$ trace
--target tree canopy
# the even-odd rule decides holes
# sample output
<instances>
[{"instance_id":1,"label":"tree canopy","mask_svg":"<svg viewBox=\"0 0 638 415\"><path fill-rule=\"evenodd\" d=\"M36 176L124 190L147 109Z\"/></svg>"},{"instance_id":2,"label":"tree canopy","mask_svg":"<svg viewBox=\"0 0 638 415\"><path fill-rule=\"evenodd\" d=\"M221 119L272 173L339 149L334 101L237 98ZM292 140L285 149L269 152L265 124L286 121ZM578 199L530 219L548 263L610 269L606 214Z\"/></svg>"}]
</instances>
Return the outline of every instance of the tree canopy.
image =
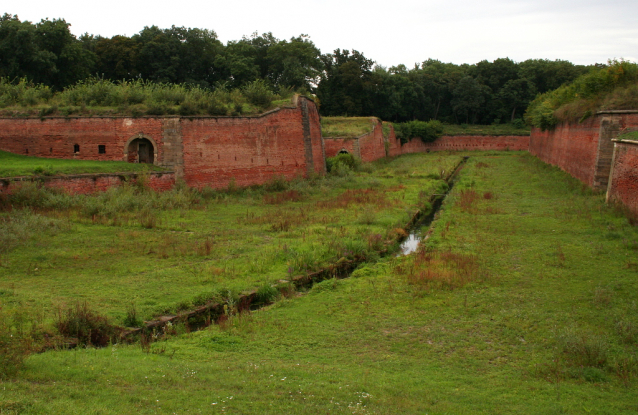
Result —
<instances>
[{"instance_id":1,"label":"tree canopy","mask_svg":"<svg viewBox=\"0 0 638 415\"><path fill-rule=\"evenodd\" d=\"M37 23L22 21L15 15L5 14L0 18L0 76L6 82L27 81L59 91L90 78L118 81L132 81L141 80L162 83L183 84L210 90L251 89L267 89L274 93L293 90L316 94L322 116L376 116L385 120L397 122L438 120L449 123L473 123L486 124L510 122L522 118L524 110L537 94L553 90L587 72L588 68L560 60L531 59L518 63L506 58L460 65L428 59L410 68L402 64L388 68L379 65L359 51L339 49L323 54L305 33L285 41L278 39L271 32L251 35L222 44L213 30L180 27L160 28L156 26L145 27L138 33L130 37L117 35L110 38L85 34L77 38L70 32L68 23L62 19L44 19Z\"/></svg>"}]
</instances>

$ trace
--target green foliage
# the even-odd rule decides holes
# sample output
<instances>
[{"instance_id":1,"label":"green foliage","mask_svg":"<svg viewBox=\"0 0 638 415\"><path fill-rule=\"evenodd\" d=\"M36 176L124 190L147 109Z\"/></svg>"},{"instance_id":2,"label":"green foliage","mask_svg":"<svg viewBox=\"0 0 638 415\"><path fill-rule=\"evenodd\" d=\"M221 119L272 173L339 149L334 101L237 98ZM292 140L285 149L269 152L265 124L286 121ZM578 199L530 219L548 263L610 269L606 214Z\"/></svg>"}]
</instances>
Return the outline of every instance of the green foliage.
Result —
<instances>
[{"instance_id":1,"label":"green foliage","mask_svg":"<svg viewBox=\"0 0 638 415\"><path fill-rule=\"evenodd\" d=\"M255 304L270 304L274 302L278 299L280 295L279 291L270 284L266 284L258 289L256 293L255 300Z\"/></svg>"},{"instance_id":2,"label":"green foliage","mask_svg":"<svg viewBox=\"0 0 638 415\"><path fill-rule=\"evenodd\" d=\"M265 109L270 107L275 96L270 89L264 80L259 79L252 82L244 86L242 90L247 100L252 104L261 108Z\"/></svg>"},{"instance_id":3,"label":"green foliage","mask_svg":"<svg viewBox=\"0 0 638 415\"><path fill-rule=\"evenodd\" d=\"M342 176L347 175L347 172L357 170L361 163L360 160L355 157L351 154L347 153L341 153L334 157L330 157L326 159L326 163L327 171L338 176Z\"/></svg>"},{"instance_id":4,"label":"green foliage","mask_svg":"<svg viewBox=\"0 0 638 415\"><path fill-rule=\"evenodd\" d=\"M372 132L377 119L369 117L322 117L321 121L322 137L355 138Z\"/></svg>"},{"instance_id":5,"label":"green foliage","mask_svg":"<svg viewBox=\"0 0 638 415\"><path fill-rule=\"evenodd\" d=\"M79 345L105 346L109 343L116 333L115 328L109 323L108 319L90 308L86 302L78 302L74 305L64 310L60 308L56 317L55 325L57 329L63 336L76 339Z\"/></svg>"},{"instance_id":6,"label":"green foliage","mask_svg":"<svg viewBox=\"0 0 638 415\"><path fill-rule=\"evenodd\" d=\"M589 73L582 75L570 84L562 86L556 90L539 95L530 105L526 111L525 118L528 123L543 130L550 129L560 122L579 122L601 110L614 110L638 108L638 64L625 61L610 60L608 64L603 68L592 69Z\"/></svg>"},{"instance_id":7,"label":"green foliage","mask_svg":"<svg viewBox=\"0 0 638 415\"><path fill-rule=\"evenodd\" d=\"M426 122L417 120L408 122L396 124L394 125L396 137L400 139L402 143L406 143L412 139L418 137L424 142L431 142L442 135L443 131L443 125L440 121L434 120Z\"/></svg>"}]
</instances>

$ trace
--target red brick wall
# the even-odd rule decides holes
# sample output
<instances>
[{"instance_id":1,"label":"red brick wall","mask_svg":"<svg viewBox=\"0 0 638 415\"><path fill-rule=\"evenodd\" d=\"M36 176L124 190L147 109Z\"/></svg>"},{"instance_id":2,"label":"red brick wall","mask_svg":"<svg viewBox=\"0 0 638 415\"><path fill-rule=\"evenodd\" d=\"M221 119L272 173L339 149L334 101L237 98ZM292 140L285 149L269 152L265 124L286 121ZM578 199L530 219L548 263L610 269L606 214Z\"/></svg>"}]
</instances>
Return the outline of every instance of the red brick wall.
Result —
<instances>
[{"instance_id":1,"label":"red brick wall","mask_svg":"<svg viewBox=\"0 0 638 415\"><path fill-rule=\"evenodd\" d=\"M141 132L154 138L160 147L156 151L156 157L161 163L163 149L162 140L162 120L158 118L93 117L89 118L71 118L0 118L0 150L31 156L89 160L97 160L124 161L125 145L130 138ZM97 145L106 145L106 154L99 154ZM80 149L79 153L74 153L74 144L80 144Z\"/></svg>"},{"instance_id":2,"label":"red brick wall","mask_svg":"<svg viewBox=\"0 0 638 415\"><path fill-rule=\"evenodd\" d=\"M376 118L372 133L359 137L358 141L359 141L360 156L362 161L369 162L382 158L386 156L384 140L381 121Z\"/></svg>"},{"instance_id":3,"label":"red brick wall","mask_svg":"<svg viewBox=\"0 0 638 415\"><path fill-rule=\"evenodd\" d=\"M596 158L598 150L598 138L600 127L600 117L593 117L580 124L574 124L564 123L557 126L554 130L542 131L536 127L532 129L530 141L530 152L545 162L557 166L579 180L591 186L593 185Z\"/></svg>"},{"instance_id":4,"label":"red brick wall","mask_svg":"<svg viewBox=\"0 0 638 415\"><path fill-rule=\"evenodd\" d=\"M339 151L344 150L366 162L370 162L386 156L385 145L385 141L383 136L382 125L381 121L376 118L370 118L374 124L371 132L355 138L350 138L332 137L324 138L324 142L326 157L333 157L339 153Z\"/></svg>"},{"instance_id":5,"label":"red brick wall","mask_svg":"<svg viewBox=\"0 0 638 415\"><path fill-rule=\"evenodd\" d=\"M26 181L36 181L41 182L43 186L50 188L60 189L68 193L77 194L89 194L100 191L104 191L112 187L119 186L125 181L129 181L135 183L137 175L129 173L125 174L88 174L64 176L53 176L33 178L16 178L0 180L0 194L10 194L14 191ZM147 186L156 191L162 191L171 189L175 183L175 173L151 173L148 178Z\"/></svg>"},{"instance_id":6,"label":"red brick wall","mask_svg":"<svg viewBox=\"0 0 638 415\"><path fill-rule=\"evenodd\" d=\"M628 113L621 111L614 111L606 113L601 113L588 119L581 123L561 123L554 130L544 131L533 127L530 139L530 152L545 162L557 166L590 187L595 187L602 180L606 188L606 178L609 173L609 160L600 160L605 157L611 158L611 154L606 155L602 154L601 148L609 147L608 143L601 142L600 138L602 133L605 140L610 140L625 128L638 128L638 114Z\"/></svg>"},{"instance_id":7,"label":"red brick wall","mask_svg":"<svg viewBox=\"0 0 638 415\"><path fill-rule=\"evenodd\" d=\"M325 172L324 152L317 108L313 102L300 96L294 106L253 117L198 117L128 118L124 117L58 118L0 118L0 150L33 156L93 160L127 160L126 155L128 141L140 135L155 142L155 163L175 170L178 177L182 176L188 185L195 187L211 186L216 188L225 187L234 179L238 186L261 184L278 175L290 178L299 175L305 175L310 171ZM99 154L98 145L106 146L106 154ZM74 144L79 144L80 152L74 153Z\"/></svg>"},{"instance_id":8,"label":"red brick wall","mask_svg":"<svg viewBox=\"0 0 638 415\"><path fill-rule=\"evenodd\" d=\"M324 139L325 153L327 157L333 157L337 155L341 150L345 150L349 153L358 157L358 153L355 148L355 144L358 138L348 138L328 137Z\"/></svg>"},{"instance_id":9,"label":"red brick wall","mask_svg":"<svg viewBox=\"0 0 638 415\"><path fill-rule=\"evenodd\" d=\"M279 111L259 117L188 118L181 121L181 130L184 152L184 179L190 186L199 187L210 186L216 188L226 187L234 179L236 185L243 186L265 183L274 176L283 176L289 179L299 175L306 175L308 167L302 122L302 112L297 108L286 108ZM319 122L319 116L313 103L309 101L308 110L312 148L312 169L320 173L325 169Z\"/></svg>"},{"instance_id":10,"label":"red brick wall","mask_svg":"<svg viewBox=\"0 0 638 415\"><path fill-rule=\"evenodd\" d=\"M389 155L393 156L401 154L430 151L441 151L445 150L456 151L481 150L518 150L525 151L529 150L530 136L443 136L430 143L424 143L421 139L417 138L411 140L407 143L401 145L400 140L396 139L393 130L389 138Z\"/></svg>"},{"instance_id":11,"label":"red brick wall","mask_svg":"<svg viewBox=\"0 0 638 415\"><path fill-rule=\"evenodd\" d=\"M607 195L607 200L618 202L624 205L638 218L638 140L631 142L615 142L614 159Z\"/></svg>"}]
</instances>

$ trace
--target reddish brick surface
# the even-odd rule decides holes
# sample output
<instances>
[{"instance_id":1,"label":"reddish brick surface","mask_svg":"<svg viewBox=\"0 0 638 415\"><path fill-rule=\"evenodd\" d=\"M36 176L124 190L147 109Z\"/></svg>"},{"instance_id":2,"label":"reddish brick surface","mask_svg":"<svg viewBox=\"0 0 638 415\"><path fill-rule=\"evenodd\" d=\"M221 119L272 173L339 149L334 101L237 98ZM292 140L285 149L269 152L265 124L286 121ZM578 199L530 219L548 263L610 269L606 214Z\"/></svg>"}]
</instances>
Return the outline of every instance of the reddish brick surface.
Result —
<instances>
[{"instance_id":1,"label":"reddish brick surface","mask_svg":"<svg viewBox=\"0 0 638 415\"><path fill-rule=\"evenodd\" d=\"M615 151L614 160L610 183L607 195L608 200L618 202L625 206L638 218L638 142L617 142L615 145Z\"/></svg>"},{"instance_id":2,"label":"reddish brick surface","mask_svg":"<svg viewBox=\"0 0 638 415\"><path fill-rule=\"evenodd\" d=\"M358 152L355 148L358 138L348 138L328 137L324 139L325 153L327 157L333 157L340 153L339 152L344 150L353 155L359 158Z\"/></svg>"},{"instance_id":3,"label":"reddish brick surface","mask_svg":"<svg viewBox=\"0 0 638 415\"><path fill-rule=\"evenodd\" d=\"M176 170L178 178L182 175L187 184L194 187L210 186L216 188L226 187L233 181L239 186L265 183L274 176L292 177L314 171L321 174L325 171L324 151L317 108L313 102L303 97L298 97L295 106L252 117L154 117L132 118L121 117L61 118L0 118L0 150L33 156L91 160L127 160L128 143L137 137L145 137L154 142L155 163ZM106 150L105 154L99 154L101 144ZM80 152L74 152L74 145L80 145Z\"/></svg>"},{"instance_id":4,"label":"reddish brick surface","mask_svg":"<svg viewBox=\"0 0 638 415\"><path fill-rule=\"evenodd\" d=\"M432 151L443 151L447 150L452 151L489 150L513 150L527 151L529 147L530 136L443 136L430 143L424 143L421 139L416 138L402 145L392 132L389 139L389 153L391 156L403 154Z\"/></svg>"},{"instance_id":5,"label":"reddish brick surface","mask_svg":"<svg viewBox=\"0 0 638 415\"><path fill-rule=\"evenodd\" d=\"M596 172L600 145L601 123L603 119L613 117L618 124L619 132L638 127L638 114L615 112L597 114L581 123L561 123L554 130L542 131L536 127L531 130L529 152L547 163L557 166L589 186L593 188ZM608 140L615 137L607 137Z\"/></svg>"},{"instance_id":6,"label":"reddish brick surface","mask_svg":"<svg viewBox=\"0 0 638 415\"><path fill-rule=\"evenodd\" d=\"M543 131L537 128L532 129L530 144L530 152L545 162L557 166L582 182L592 186L594 178L596 158L598 150L598 138L600 127L600 117L593 117L583 123L579 124L562 123L553 130Z\"/></svg>"},{"instance_id":7,"label":"reddish brick surface","mask_svg":"<svg viewBox=\"0 0 638 415\"><path fill-rule=\"evenodd\" d=\"M136 175L128 173L126 174L89 174L62 176L51 176L34 178L30 177L4 179L0 179L0 194L11 194L25 182L32 181L36 181L40 183L45 187L59 189L72 194L89 194L106 190L112 187L118 186L125 182L136 183ZM147 186L152 189L158 191L170 190L175 184L175 173L151 173L148 178L147 182Z\"/></svg>"},{"instance_id":8,"label":"reddish brick surface","mask_svg":"<svg viewBox=\"0 0 638 415\"><path fill-rule=\"evenodd\" d=\"M162 124L160 118L95 117L88 118L77 118L0 118L0 150L26 155L44 157L89 160L127 161L124 158L124 147L128 140L138 134L143 133L155 139L159 146L156 150L156 156L161 164L163 148L162 138ZM106 154L99 154L98 145L105 145ZM74 144L81 146L79 152L74 153Z\"/></svg>"}]
</instances>

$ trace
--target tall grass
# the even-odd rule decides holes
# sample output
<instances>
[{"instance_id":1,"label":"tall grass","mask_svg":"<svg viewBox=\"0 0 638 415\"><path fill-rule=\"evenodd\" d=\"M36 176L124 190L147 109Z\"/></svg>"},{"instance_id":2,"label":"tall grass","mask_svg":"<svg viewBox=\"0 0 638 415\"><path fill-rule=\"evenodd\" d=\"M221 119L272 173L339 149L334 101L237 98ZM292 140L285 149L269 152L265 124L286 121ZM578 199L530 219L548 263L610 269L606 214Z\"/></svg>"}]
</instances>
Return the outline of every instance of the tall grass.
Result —
<instances>
[{"instance_id":1,"label":"tall grass","mask_svg":"<svg viewBox=\"0 0 638 415\"><path fill-rule=\"evenodd\" d=\"M41 116L78 114L83 115L104 115L119 114L136 116L149 115L239 115L245 113L258 113L271 108L274 100L288 99L294 94L290 91L284 91L279 94L273 93L264 82L259 80L245 86L242 90L206 89L194 85L182 84L156 83L140 79L136 80L124 80L116 82L98 78L89 78L56 93L46 86L33 84L23 79L12 82L5 78L0 78L0 107L6 115L16 114L37 115Z\"/></svg>"}]
</instances>

